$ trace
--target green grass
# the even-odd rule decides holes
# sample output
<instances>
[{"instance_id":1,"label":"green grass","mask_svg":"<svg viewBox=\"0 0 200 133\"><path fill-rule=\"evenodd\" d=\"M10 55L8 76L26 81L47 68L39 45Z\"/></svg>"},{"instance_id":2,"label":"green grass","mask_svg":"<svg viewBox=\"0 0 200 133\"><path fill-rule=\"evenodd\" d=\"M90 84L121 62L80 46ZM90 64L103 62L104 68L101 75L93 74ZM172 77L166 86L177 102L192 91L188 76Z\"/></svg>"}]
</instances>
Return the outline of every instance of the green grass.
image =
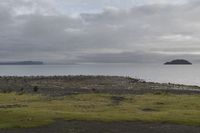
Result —
<instances>
[{"instance_id":1,"label":"green grass","mask_svg":"<svg viewBox=\"0 0 200 133\"><path fill-rule=\"evenodd\" d=\"M0 128L24 128L40 126L50 123L57 119L72 120L90 120L111 122L114 121L133 121L156 122L162 122L180 124L191 125L195 125L200 126L200 95L185 95L163 94L156 95L152 94L136 95L120 95L120 97L124 97L124 100L116 102L112 99L113 95L107 94L88 94L72 95L64 97L59 97L55 98L38 95L34 95L26 94L20 95L13 93L8 93L4 94L0 94Z\"/></svg>"}]
</instances>

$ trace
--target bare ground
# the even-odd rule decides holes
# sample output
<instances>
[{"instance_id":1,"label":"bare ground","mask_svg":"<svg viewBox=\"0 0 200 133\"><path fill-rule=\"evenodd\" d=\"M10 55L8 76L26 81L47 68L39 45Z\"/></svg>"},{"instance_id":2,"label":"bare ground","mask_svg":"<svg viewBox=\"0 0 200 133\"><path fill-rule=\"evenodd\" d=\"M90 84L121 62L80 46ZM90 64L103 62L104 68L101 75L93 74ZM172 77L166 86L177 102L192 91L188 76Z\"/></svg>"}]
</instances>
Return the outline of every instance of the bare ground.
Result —
<instances>
[{"instance_id":1,"label":"bare ground","mask_svg":"<svg viewBox=\"0 0 200 133\"><path fill-rule=\"evenodd\" d=\"M54 123L53 124L41 127L36 128L24 129L6 129L0 130L0 133L200 133L200 127L196 127L179 125L162 124L158 123L151 123L131 122L114 122L110 123L98 122L78 121L58 121Z\"/></svg>"}]
</instances>

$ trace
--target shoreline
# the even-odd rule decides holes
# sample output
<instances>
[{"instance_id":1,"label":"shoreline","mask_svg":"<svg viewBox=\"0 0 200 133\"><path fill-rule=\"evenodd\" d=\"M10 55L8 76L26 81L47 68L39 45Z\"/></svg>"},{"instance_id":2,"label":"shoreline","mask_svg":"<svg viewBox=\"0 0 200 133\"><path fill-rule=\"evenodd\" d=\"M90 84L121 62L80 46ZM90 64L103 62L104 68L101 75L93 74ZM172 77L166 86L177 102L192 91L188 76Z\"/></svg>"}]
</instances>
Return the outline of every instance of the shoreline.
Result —
<instances>
[{"instance_id":1,"label":"shoreline","mask_svg":"<svg viewBox=\"0 0 200 133\"><path fill-rule=\"evenodd\" d=\"M200 86L183 85L181 84L163 83L147 82L143 80L128 77L116 76L85 76L81 75L79 76L0 76L0 92L6 93L7 92L30 93L36 93L53 96L64 96L69 94L80 93L94 93L98 92L99 93L122 94L134 94L157 93L163 93L186 94L200 94ZM34 91L34 88L37 88L37 91Z\"/></svg>"}]
</instances>

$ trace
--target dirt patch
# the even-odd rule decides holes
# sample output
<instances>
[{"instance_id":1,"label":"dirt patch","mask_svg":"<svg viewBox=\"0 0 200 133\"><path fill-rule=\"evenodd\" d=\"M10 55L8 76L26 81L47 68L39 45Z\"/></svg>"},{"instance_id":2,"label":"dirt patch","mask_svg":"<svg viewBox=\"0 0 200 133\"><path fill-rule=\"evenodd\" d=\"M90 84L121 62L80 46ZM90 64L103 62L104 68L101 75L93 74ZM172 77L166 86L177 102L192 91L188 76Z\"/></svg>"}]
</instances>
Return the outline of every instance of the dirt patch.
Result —
<instances>
[{"instance_id":1,"label":"dirt patch","mask_svg":"<svg viewBox=\"0 0 200 133\"><path fill-rule=\"evenodd\" d=\"M90 110L91 110L95 108L95 105L74 105L75 108L80 108L78 109L87 110L85 111Z\"/></svg>"},{"instance_id":2,"label":"dirt patch","mask_svg":"<svg viewBox=\"0 0 200 133\"><path fill-rule=\"evenodd\" d=\"M121 104L119 103L123 101L124 99L125 101L125 98L121 96L112 96L111 99L113 104L117 105Z\"/></svg>"},{"instance_id":3,"label":"dirt patch","mask_svg":"<svg viewBox=\"0 0 200 133\"><path fill-rule=\"evenodd\" d=\"M159 105L165 105L165 103L161 102L157 102L154 104Z\"/></svg>"},{"instance_id":4,"label":"dirt patch","mask_svg":"<svg viewBox=\"0 0 200 133\"><path fill-rule=\"evenodd\" d=\"M144 109L140 109L144 112L154 112L158 111L158 110L151 108L142 108Z\"/></svg>"},{"instance_id":5,"label":"dirt patch","mask_svg":"<svg viewBox=\"0 0 200 133\"><path fill-rule=\"evenodd\" d=\"M60 121L53 123L53 124L42 127L26 129L8 129L0 130L0 133L200 133L200 127L196 127L179 125L164 124L156 123L151 123L131 122L112 122L108 123L100 122L77 121Z\"/></svg>"}]
</instances>

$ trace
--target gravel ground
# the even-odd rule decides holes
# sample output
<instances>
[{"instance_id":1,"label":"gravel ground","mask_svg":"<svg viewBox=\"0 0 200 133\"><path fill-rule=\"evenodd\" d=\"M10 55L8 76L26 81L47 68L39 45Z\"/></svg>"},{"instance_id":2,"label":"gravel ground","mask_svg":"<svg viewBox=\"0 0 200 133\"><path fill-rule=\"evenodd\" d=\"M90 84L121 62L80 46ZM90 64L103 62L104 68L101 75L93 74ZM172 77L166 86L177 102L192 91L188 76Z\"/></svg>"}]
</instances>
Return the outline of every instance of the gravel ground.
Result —
<instances>
[{"instance_id":1,"label":"gravel ground","mask_svg":"<svg viewBox=\"0 0 200 133\"><path fill-rule=\"evenodd\" d=\"M128 122L115 122L109 123L97 122L77 121L58 121L48 126L26 129L6 129L0 130L0 133L200 133L200 127L196 127L179 125L164 124L156 123L153 124L149 123Z\"/></svg>"},{"instance_id":2,"label":"gravel ground","mask_svg":"<svg viewBox=\"0 0 200 133\"><path fill-rule=\"evenodd\" d=\"M0 77L0 92L2 93L17 92L21 94L22 93L39 93L44 95L55 96L63 96L72 94L85 93L99 93L122 94L134 94L155 93L163 93L186 94L200 94L200 87L196 86L190 86L171 84L170 83L166 84L147 82L137 79L135 79L127 77L107 76L61 76L43 77L37 76L39 77Z\"/></svg>"}]
</instances>

